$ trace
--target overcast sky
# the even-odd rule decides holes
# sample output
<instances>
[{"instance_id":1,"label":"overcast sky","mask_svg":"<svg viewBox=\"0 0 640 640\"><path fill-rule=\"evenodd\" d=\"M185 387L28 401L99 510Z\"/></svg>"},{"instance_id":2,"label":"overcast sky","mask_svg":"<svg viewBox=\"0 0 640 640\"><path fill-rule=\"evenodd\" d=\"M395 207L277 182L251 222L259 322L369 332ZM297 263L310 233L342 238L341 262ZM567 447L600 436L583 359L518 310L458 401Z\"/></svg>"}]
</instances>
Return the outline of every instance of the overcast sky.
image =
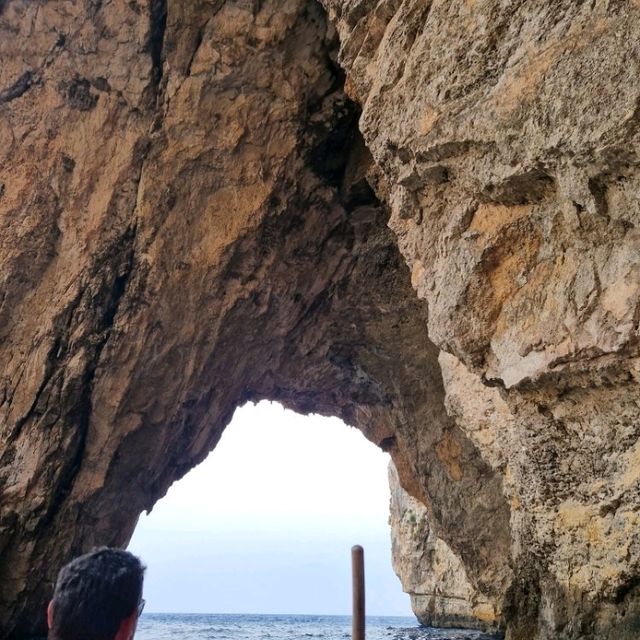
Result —
<instances>
[{"instance_id":1,"label":"overcast sky","mask_svg":"<svg viewBox=\"0 0 640 640\"><path fill-rule=\"evenodd\" d=\"M351 609L350 549L353 544L364 545L368 615L411 615L409 601L391 567L388 513L387 455L339 420L316 416L304 417L283 409L280 405L265 402L240 408L214 451L201 465L171 487L166 497L157 503L150 516L142 515L129 549L141 557L148 567L145 582L146 611L162 612L349 614Z\"/></svg>"}]
</instances>

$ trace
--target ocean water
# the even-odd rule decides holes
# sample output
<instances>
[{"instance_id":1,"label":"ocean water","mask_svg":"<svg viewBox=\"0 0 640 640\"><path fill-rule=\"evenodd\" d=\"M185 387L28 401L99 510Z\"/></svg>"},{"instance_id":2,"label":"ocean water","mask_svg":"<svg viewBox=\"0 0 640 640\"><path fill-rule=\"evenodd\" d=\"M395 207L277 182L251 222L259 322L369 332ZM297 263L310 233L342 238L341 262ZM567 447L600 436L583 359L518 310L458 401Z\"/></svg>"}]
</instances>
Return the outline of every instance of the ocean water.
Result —
<instances>
[{"instance_id":1,"label":"ocean water","mask_svg":"<svg viewBox=\"0 0 640 640\"><path fill-rule=\"evenodd\" d=\"M351 636L351 617L345 616L217 614L170 614L144 613L139 620L135 640L349 640ZM495 636L467 630L443 630L419 626L415 618L371 616L366 618L366 640L494 640Z\"/></svg>"}]
</instances>

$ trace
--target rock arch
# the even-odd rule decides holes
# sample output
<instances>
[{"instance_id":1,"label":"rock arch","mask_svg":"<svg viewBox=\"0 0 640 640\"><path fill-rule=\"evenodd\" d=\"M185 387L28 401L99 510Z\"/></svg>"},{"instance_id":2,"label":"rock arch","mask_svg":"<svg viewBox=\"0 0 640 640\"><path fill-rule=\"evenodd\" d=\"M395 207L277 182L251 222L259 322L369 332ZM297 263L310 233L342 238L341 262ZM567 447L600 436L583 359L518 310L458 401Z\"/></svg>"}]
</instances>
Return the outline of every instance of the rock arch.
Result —
<instances>
[{"instance_id":1,"label":"rock arch","mask_svg":"<svg viewBox=\"0 0 640 640\"><path fill-rule=\"evenodd\" d=\"M638 622L637 458L638 420L637 82L637 7L632 3L516 3L507 10L498 2L326 1L327 12L310 0L95 1L55 3L8 0L0 7L0 120L1 400L0 463L0 627L5 638L41 631L43 608L58 564L88 546L126 543L139 514L213 447L237 405L248 399L270 398L298 410L339 415L393 455L404 488L426 505L433 530L460 556L471 582L504 614L511 638L631 637Z\"/></svg>"},{"instance_id":2,"label":"rock arch","mask_svg":"<svg viewBox=\"0 0 640 640\"><path fill-rule=\"evenodd\" d=\"M4 9L3 24L23 32L39 19L30 66L39 74L23 94L4 104L4 128L13 141L3 200L7 218L4 233L7 272L2 355L4 378L2 473L2 616L4 633L19 635L41 631L43 608L59 563L94 544L126 544L141 510L148 507L214 446L237 405L249 399L270 398L300 411L339 415L391 452L416 492L470 505L471 489L488 494L485 503L500 520L501 536L478 530L477 547L490 545L492 552L474 553L473 564L504 573L508 539L507 503L500 502L500 482L445 413L436 349L427 336L425 305L413 296L406 267L386 223L388 215L366 180L373 167L357 130L357 107L343 94L343 77L333 60L336 42L319 6L296 0L283 3L170 4L168 15L154 3L150 26L142 22L133 5L75 5L73 18L63 26L56 6L15 2ZM454 455L442 461L429 444L445 438ZM437 520L444 524L461 516L442 499ZM29 126L37 128L21 146L14 140ZM141 35L150 54L136 50ZM427 488L418 469L433 478ZM93 41L94 53L84 53L88 41ZM415 447L417 433L429 434Z\"/></svg>"}]
</instances>

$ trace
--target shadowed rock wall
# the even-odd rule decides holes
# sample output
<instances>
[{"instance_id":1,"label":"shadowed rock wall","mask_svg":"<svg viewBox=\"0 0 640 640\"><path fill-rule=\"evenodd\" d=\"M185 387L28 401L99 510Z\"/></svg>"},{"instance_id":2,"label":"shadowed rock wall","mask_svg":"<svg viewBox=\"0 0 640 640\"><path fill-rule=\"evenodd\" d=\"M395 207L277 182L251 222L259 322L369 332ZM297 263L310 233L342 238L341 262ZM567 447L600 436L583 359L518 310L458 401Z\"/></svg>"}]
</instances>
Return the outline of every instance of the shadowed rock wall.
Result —
<instances>
[{"instance_id":1,"label":"shadowed rock wall","mask_svg":"<svg viewBox=\"0 0 640 640\"><path fill-rule=\"evenodd\" d=\"M417 0L326 0L328 15L312 0L87 1L4 0L0 13L0 636L17 638L42 631L44 610L59 564L96 544L126 544L139 515L214 447L237 405L267 397L300 411L338 415L392 454L402 486L425 506L431 528L463 564L470 584L505 621L510 639L636 638L639 623L638 337L640 273L637 149L639 116L638 5L633 2L424 2Z\"/></svg>"}]
</instances>

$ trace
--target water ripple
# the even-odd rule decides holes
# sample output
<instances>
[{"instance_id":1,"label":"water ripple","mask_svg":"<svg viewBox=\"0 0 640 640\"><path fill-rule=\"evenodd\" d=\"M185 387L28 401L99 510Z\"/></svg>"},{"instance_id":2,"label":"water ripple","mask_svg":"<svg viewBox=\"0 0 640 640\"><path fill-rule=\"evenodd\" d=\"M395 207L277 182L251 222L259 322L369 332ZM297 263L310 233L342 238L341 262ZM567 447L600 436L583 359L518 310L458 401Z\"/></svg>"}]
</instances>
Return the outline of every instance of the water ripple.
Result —
<instances>
[{"instance_id":1,"label":"water ripple","mask_svg":"<svg viewBox=\"0 0 640 640\"><path fill-rule=\"evenodd\" d=\"M141 616L135 640L231 640L344 640L351 637L351 618L346 616L258 615L196 614L150 614ZM497 637L474 631L459 629L436 629L418 626L413 618L389 617L367 617L366 640L497 640Z\"/></svg>"}]
</instances>

